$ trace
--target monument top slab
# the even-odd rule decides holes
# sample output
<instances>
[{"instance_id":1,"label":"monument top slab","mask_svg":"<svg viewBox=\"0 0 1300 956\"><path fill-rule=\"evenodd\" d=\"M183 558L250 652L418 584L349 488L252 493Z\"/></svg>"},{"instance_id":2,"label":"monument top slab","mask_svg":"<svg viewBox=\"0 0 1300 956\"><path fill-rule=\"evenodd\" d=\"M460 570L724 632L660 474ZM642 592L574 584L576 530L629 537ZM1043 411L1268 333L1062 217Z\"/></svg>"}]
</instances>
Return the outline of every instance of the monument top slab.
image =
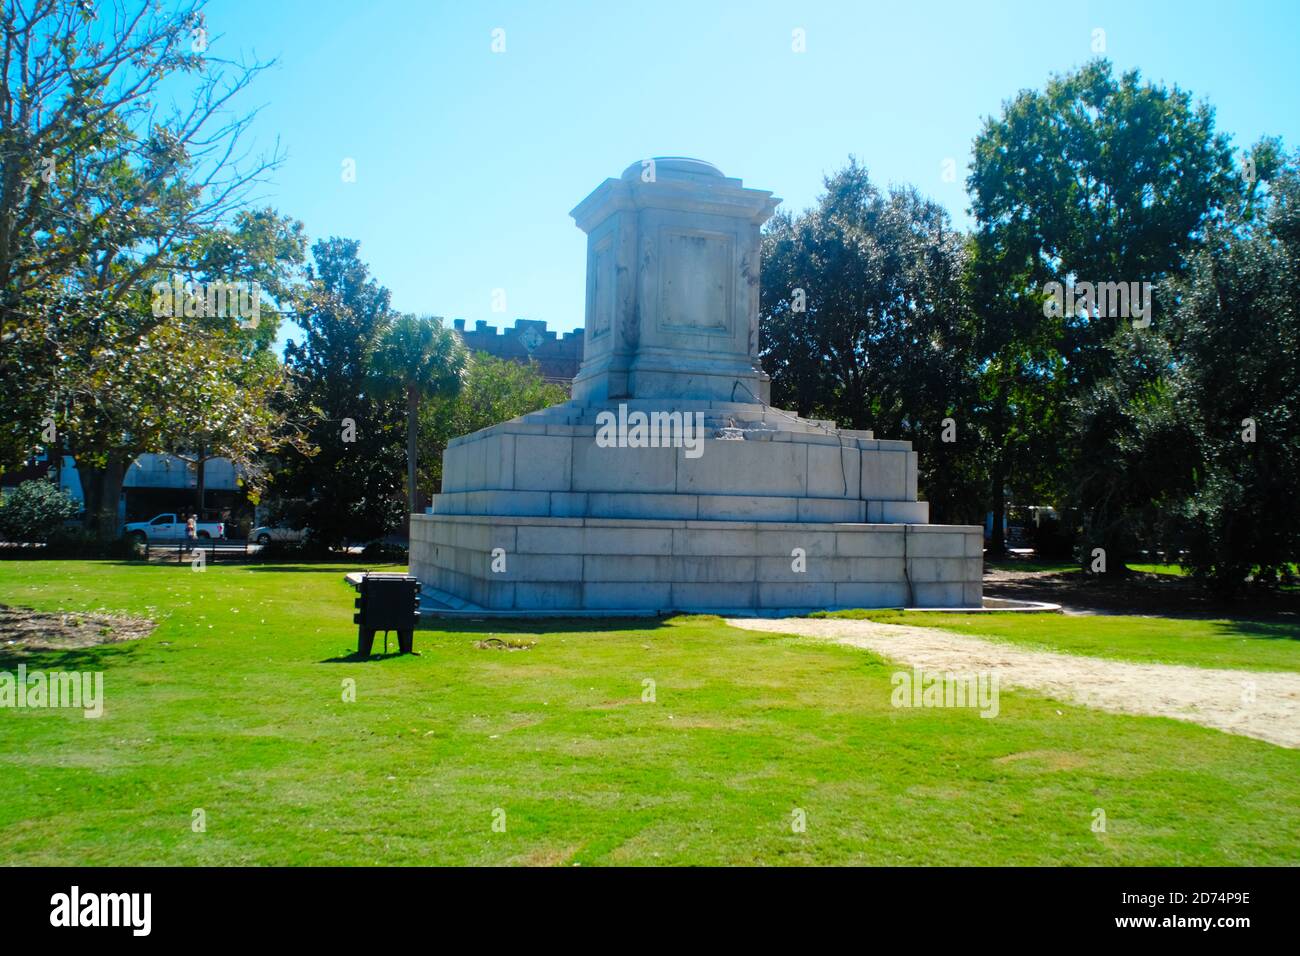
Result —
<instances>
[{"instance_id":1,"label":"monument top slab","mask_svg":"<svg viewBox=\"0 0 1300 956\"><path fill-rule=\"evenodd\" d=\"M760 228L780 202L768 191L748 188L706 161L685 157L658 157L630 164L617 179L607 178L571 212L576 224L588 234L585 359L574 384L574 398L598 401L620 398L734 400L737 395L767 402L767 378L760 367L758 335Z\"/></svg>"},{"instance_id":2,"label":"monument top slab","mask_svg":"<svg viewBox=\"0 0 1300 956\"><path fill-rule=\"evenodd\" d=\"M688 177L698 177L727 179L718 167L703 160L686 157L657 157L647 160L642 160L629 165L620 178L626 181L641 180L652 170L654 175L661 175L669 178ZM739 185L741 181L733 178L732 182Z\"/></svg>"},{"instance_id":3,"label":"monument top slab","mask_svg":"<svg viewBox=\"0 0 1300 956\"><path fill-rule=\"evenodd\" d=\"M657 157L630 164L618 178L606 179L569 213L580 228L590 233L610 216L622 210L658 208L728 217L759 225L767 220L780 202L771 192L743 187L742 179L726 176L714 165L702 160L685 157Z\"/></svg>"}]
</instances>

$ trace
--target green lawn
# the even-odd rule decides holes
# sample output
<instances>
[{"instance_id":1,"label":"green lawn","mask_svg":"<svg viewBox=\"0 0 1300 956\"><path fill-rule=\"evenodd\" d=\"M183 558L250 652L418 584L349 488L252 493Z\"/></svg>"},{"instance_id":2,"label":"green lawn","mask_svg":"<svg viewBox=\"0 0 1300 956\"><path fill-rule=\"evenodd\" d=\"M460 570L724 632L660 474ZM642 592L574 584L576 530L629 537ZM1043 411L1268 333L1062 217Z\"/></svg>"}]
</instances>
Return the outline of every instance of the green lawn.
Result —
<instances>
[{"instance_id":1,"label":"green lawn","mask_svg":"<svg viewBox=\"0 0 1300 956\"><path fill-rule=\"evenodd\" d=\"M1143 564L1129 564L1128 568L1133 571L1176 576L1184 576L1186 573L1180 564L1153 564L1149 563Z\"/></svg>"},{"instance_id":2,"label":"green lawn","mask_svg":"<svg viewBox=\"0 0 1300 956\"><path fill-rule=\"evenodd\" d=\"M1016 558L1000 560L985 560L985 567L992 570L1030 572L1083 573L1078 562L1055 559ZM1180 576L1186 574L1179 564L1139 563L1126 565L1132 571Z\"/></svg>"},{"instance_id":3,"label":"green lawn","mask_svg":"<svg viewBox=\"0 0 1300 956\"><path fill-rule=\"evenodd\" d=\"M162 623L152 636L129 645L29 657L27 667L104 669L107 704L99 720L60 710L0 710L0 819L5 863L42 864L955 864L1297 864L1300 860L1299 752L1170 720L1109 715L1021 693L1003 692L997 719L981 719L974 710L890 708L892 666L860 650L797 638L735 630L708 616L634 622L559 622L537 630L529 651L477 650L482 633L503 633L501 624L418 632L420 656L353 662L352 592L340 581L345 568L147 567L85 562L0 562L0 602L48 609L105 609L154 614ZM191 832L192 810L206 814L206 833ZM791 831L794 810L806 813L806 832ZM1106 813L1106 832L1092 832L1095 808ZM655 681L656 702L642 702L645 679ZM497 808L505 812L505 833L492 830ZM355 703L341 700L348 681L355 681Z\"/></svg>"},{"instance_id":4,"label":"green lawn","mask_svg":"<svg viewBox=\"0 0 1300 956\"><path fill-rule=\"evenodd\" d=\"M888 623L936 627L960 633L1082 655L1148 663L1155 662L1207 667L1273 671L1300 671L1300 624L1226 619L1212 620L1145 616L1033 614L988 612L975 614L885 611L832 611L826 616L867 618Z\"/></svg>"}]
</instances>

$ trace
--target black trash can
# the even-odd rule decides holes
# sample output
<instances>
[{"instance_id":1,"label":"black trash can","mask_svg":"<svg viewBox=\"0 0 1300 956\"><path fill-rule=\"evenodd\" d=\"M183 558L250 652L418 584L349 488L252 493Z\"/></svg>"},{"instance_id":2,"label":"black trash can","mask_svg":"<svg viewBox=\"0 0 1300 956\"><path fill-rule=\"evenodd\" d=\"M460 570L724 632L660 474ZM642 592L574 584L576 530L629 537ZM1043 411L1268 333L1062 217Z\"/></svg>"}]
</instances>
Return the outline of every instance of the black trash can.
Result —
<instances>
[{"instance_id":1,"label":"black trash can","mask_svg":"<svg viewBox=\"0 0 1300 956\"><path fill-rule=\"evenodd\" d=\"M367 658L371 655L376 631L397 631L399 651L404 654L413 652L413 631L418 622L420 582L410 574L365 572L359 584L359 595L354 602L358 612L354 615L354 623L358 624L358 657Z\"/></svg>"}]
</instances>

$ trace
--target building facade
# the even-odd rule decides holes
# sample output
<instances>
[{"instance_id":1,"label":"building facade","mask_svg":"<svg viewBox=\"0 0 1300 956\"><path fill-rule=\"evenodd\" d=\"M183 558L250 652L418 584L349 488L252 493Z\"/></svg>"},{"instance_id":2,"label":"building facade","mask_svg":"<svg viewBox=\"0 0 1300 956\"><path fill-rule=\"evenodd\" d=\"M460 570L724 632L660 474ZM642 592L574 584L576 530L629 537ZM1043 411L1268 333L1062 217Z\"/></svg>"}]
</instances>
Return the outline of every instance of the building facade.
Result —
<instances>
[{"instance_id":1,"label":"building facade","mask_svg":"<svg viewBox=\"0 0 1300 956\"><path fill-rule=\"evenodd\" d=\"M204 518L210 520L229 520L246 512L251 518L251 509L243 493L236 468L227 458L208 459L204 466L204 500L202 510L197 507L197 468L193 463L169 454L146 453L139 456L126 469L118 510L118 523L146 520L163 512L201 512ZM6 474L0 480L0 494L26 480L45 479L55 483L83 506L85 498L73 456L63 455L60 463L51 460L46 453L34 455L22 468Z\"/></svg>"}]
</instances>

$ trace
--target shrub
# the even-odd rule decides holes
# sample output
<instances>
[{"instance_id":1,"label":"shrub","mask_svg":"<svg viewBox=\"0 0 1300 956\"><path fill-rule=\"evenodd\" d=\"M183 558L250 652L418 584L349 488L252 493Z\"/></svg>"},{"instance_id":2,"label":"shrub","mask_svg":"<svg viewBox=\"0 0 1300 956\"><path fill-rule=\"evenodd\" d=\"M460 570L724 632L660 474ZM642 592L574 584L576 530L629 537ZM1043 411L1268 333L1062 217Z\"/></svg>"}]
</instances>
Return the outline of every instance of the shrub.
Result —
<instances>
[{"instance_id":1,"label":"shrub","mask_svg":"<svg viewBox=\"0 0 1300 956\"><path fill-rule=\"evenodd\" d=\"M94 532L81 527L65 527L58 528L51 536L42 556L52 558L98 558L126 560L144 559L145 545L132 537L101 538Z\"/></svg>"},{"instance_id":2,"label":"shrub","mask_svg":"<svg viewBox=\"0 0 1300 956\"><path fill-rule=\"evenodd\" d=\"M9 542L46 543L63 528L64 523L81 511L80 506L74 498L48 480L39 479L22 482L0 503L0 537Z\"/></svg>"},{"instance_id":3,"label":"shrub","mask_svg":"<svg viewBox=\"0 0 1300 956\"><path fill-rule=\"evenodd\" d=\"M0 559L36 560L47 559L100 559L135 560L144 558L144 546L133 539L116 538L102 539L94 532L83 528L63 526L50 534L47 542L32 544L10 543L0 549Z\"/></svg>"}]
</instances>

